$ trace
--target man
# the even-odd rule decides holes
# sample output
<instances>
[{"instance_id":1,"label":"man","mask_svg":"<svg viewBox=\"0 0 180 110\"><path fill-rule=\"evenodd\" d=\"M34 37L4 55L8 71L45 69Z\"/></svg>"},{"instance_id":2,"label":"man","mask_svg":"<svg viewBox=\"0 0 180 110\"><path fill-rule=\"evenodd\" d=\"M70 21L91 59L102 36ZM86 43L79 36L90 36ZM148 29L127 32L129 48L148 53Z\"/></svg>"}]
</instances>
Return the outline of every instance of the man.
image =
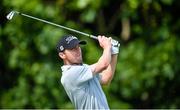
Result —
<instances>
[{"instance_id":1,"label":"man","mask_svg":"<svg viewBox=\"0 0 180 110\"><path fill-rule=\"evenodd\" d=\"M117 55L119 51L119 47L116 47L112 46L111 42L111 38L108 38L104 36L98 36L99 45L103 48L103 53L102 55L97 62L91 65L84 64L82 59L82 55L80 45L84 45L87 43L84 41L80 41L75 37L71 35L68 35L61 38L57 45L57 49L59 57L63 60L64 64L61 68L62 69L62 73L61 82L66 92L76 109L109 109L109 108L106 97L102 89L100 84L105 85L109 84L113 78L117 61Z\"/></svg>"}]
</instances>

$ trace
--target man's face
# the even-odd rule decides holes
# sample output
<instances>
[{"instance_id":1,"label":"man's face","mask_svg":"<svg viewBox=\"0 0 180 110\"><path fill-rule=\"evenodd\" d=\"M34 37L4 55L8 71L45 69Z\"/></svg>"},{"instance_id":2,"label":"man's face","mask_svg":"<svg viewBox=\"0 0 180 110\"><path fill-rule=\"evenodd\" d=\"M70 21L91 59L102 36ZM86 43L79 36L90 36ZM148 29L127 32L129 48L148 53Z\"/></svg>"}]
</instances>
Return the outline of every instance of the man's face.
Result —
<instances>
[{"instance_id":1,"label":"man's face","mask_svg":"<svg viewBox=\"0 0 180 110\"><path fill-rule=\"evenodd\" d=\"M82 64L82 56L81 49L79 45L79 43L75 48L71 49L66 49L64 52L64 53L66 57L64 60L66 60L66 63L73 64Z\"/></svg>"}]
</instances>

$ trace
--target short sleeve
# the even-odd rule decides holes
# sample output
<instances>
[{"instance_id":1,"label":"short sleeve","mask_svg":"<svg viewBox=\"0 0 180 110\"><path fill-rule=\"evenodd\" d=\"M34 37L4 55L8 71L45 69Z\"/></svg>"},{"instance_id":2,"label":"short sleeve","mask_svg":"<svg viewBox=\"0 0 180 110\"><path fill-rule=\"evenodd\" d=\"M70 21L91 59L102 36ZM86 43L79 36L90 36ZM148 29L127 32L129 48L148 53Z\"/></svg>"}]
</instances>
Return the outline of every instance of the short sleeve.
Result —
<instances>
[{"instance_id":1,"label":"short sleeve","mask_svg":"<svg viewBox=\"0 0 180 110\"><path fill-rule=\"evenodd\" d=\"M93 78L93 74L89 66L87 65L83 65L81 66L71 66L70 69L65 72L66 78L66 79L69 83L69 85L70 83L72 87L73 85L76 86L80 86L88 81Z\"/></svg>"}]
</instances>

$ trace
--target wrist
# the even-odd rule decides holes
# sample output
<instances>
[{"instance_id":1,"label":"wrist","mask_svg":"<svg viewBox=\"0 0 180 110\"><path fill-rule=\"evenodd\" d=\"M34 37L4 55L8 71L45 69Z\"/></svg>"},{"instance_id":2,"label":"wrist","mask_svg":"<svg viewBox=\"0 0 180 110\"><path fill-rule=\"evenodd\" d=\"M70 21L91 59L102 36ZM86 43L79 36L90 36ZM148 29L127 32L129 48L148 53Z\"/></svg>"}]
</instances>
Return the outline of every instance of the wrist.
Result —
<instances>
[{"instance_id":1,"label":"wrist","mask_svg":"<svg viewBox=\"0 0 180 110\"><path fill-rule=\"evenodd\" d=\"M119 53L119 47L112 46L111 50L111 54L114 55Z\"/></svg>"},{"instance_id":2,"label":"wrist","mask_svg":"<svg viewBox=\"0 0 180 110\"><path fill-rule=\"evenodd\" d=\"M107 46L102 49L106 50L111 50L112 48L112 46Z\"/></svg>"}]
</instances>

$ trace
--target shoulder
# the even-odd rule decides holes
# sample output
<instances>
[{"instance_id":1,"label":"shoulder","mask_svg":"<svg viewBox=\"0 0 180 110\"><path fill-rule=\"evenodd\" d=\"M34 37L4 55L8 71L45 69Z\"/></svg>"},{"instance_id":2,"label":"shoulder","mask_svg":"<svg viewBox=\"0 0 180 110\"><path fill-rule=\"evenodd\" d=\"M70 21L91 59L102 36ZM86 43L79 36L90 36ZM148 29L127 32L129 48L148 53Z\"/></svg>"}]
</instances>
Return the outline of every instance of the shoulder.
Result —
<instances>
[{"instance_id":1,"label":"shoulder","mask_svg":"<svg viewBox=\"0 0 180 110\"><path fill-rule=\"evenodd\" d=\"M86 64L82 64L84 65L65 65L61 67L62 71L62 75L61 80L66 79L74 80L72 79L76 78L80 75L87 72L88 70L89 72L89 66Z\"/></svg>"},{"instance_id":2,"label":"shoulder","mask_svg":"<svg viewBox=\"0 0 180 110\"><path fill-rule=\"evenodd\" d=\"M84 82L85 82L92 78L92 73L89 71L88 66L89 65L86 65L82 64L84 65L79 65L63 66L62 69L62 73L61 82L64 87L69 90L71 90L81 86L83 83Z\"/></svg>"}]
</instances>

